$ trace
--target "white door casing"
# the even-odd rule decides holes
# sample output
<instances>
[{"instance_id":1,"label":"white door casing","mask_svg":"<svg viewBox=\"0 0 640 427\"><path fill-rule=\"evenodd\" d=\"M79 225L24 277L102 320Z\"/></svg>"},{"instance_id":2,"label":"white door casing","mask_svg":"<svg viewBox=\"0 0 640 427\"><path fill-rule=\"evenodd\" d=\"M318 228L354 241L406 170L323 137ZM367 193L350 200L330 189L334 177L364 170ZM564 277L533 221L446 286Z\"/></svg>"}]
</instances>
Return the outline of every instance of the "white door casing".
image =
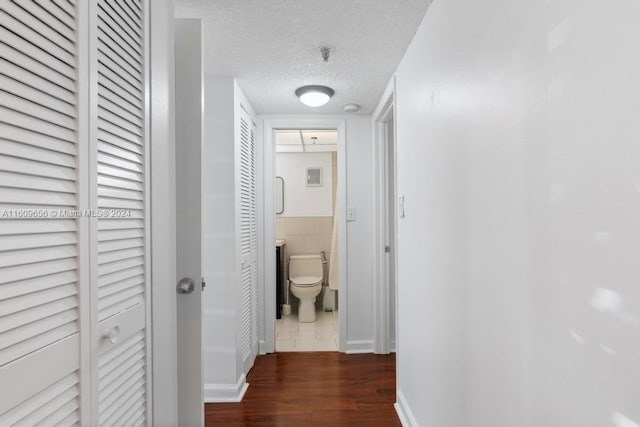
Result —
<instances>
[{"instance_id":1,"label":"white door casing","mask_svg":"<svg viewBox=\"0 0 640 427\"><path fill-rule=\"evenodd\" d=\"M0 421L2 425L24 424L151 425L149 303L149 251L148 72L147 3L141 0L116 1L100 0L88 2L58 1L20 1L3 3L0 48L3 54L0 89L3 93L0 173L3 177L0 196L3 212L23 213L37 218L0 220L0 344L0 382L18 386L1 390Z\"/></svg>"},{"instance_id":2,"label":"white door casing","mask_svg":"<svg viewBox=\"0 0 640 427\"><path fill-rule=\"evenodd\" d=\"M374 243L373 247L374 255L373 271L374 283L374 352L385 354L396 350L395 333L396 326L395 317L396 313L395 302L396 298L395 269L395 264L397 257L395 215L396 217L395 200L390 200L395 197L395 158L394 154L395 146L394 125L394 89L395 81L392 79L385 91L377 108L372 117L374 141L373 177L373 227Z\"/></svg>"},{"instance_id":3,"label":"white door casing","mask_svg":"<svg viewBox=\"0 0 640 427\"><path fill-rule=\"evenodd\" d=\"M274 202L275 152L275 129L327 129L338 130L338 174L337 195L338 217L338 264L343 267L338 270L339 279L340 307L347 307L348 292L347 273L348 266L347 257L346 207L347 203L346 180L346 121L342 118L319 119L315 118L301 118L293 114L291 117L283 116L262 116L262 171L261 180L262 201L261 218L257 221L261 226L264 245L260 247L259 258L262 264L260 282L262 291L259 295L260 318L263 323L262 328L264 334L261 353L270 353L275 351L276 290L275 257L275 217ZM338 349L342 352L347 352L347 335L348 313L344 310L339 310L339 337Z\"/></svg>"}]
</instances>

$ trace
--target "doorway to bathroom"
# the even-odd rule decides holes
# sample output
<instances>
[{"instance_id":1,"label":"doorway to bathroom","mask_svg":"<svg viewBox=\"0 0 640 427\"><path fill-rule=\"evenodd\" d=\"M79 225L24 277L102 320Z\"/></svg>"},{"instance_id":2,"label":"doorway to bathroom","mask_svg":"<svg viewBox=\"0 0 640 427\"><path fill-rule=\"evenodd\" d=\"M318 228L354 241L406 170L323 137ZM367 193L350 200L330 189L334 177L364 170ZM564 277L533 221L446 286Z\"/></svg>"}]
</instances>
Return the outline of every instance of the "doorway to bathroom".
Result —
<instances>
[{"instance_id":1,"label":"doorway to bathroom","mask_svg":"<svg viewBox=\"0 0 640 427\"><path fill-rule=\"evenodd\" d=\"M264 251L264 341L261 345L261 353L288 351L345 351L346 313L341 313L341 307L346 307L346 273L341 267L346 265L346 218L340 207L345 205L344 178L345 120L282 118L271 120L264 120L264 222L265 226ZM268 247L270 242L276 243L274 252Z\"/></svg>"},{"instance_id":2,"label":"doorway to bathroom","mask_svg":"<svg viewBox=\"0 0 640 427\"><path fill-rule=\"evenodd\" d=\"M338 132L334 129L278 129L274 131L275 153L275 193L274 204L276 219L275 233L276 241L276 300L275 351L338 351L338 292L337 225L336 210L338 175Z\"/></svg>"}]
</instances>

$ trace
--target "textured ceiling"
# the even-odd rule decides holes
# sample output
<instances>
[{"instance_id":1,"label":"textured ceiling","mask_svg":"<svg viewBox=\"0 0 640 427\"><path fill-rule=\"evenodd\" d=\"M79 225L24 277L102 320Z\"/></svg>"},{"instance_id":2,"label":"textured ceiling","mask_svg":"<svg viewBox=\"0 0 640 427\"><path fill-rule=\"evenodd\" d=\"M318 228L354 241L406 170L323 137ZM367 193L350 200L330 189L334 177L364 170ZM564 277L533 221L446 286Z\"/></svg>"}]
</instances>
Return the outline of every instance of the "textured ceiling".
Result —
<instances>
[{"instance_id":1,"label":"textured ceiling","mask_svg":"<svg viewBox=\"0 0 640 427\"><path fill-rule=\"evenodd\" d=\"M361 106L361 113L372 112L410 42L428 7L430 0L175 0L176 17L203 18L204 34L205 69L208 73L235 77L256 111L263 114L296 113L342 113L344 104L355 103ZM295 88L311 84L328 85L336 91L330 103L322 107L313 108L302 105L294 95ZM319 50L323 45L333 48L329 62L323 62Z\"/></svg>"}]
</instances>

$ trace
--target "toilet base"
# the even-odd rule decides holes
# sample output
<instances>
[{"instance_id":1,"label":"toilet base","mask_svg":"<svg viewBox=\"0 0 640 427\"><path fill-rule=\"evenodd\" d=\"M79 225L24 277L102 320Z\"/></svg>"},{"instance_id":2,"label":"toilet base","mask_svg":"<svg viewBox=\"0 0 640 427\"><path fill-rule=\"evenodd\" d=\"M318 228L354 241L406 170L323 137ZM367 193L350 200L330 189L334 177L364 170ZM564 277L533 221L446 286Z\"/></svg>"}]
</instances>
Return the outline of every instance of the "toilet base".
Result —
<instances>
[{"instance_id":1,"label":"toilet base","mask_svg":"<svg viewBox=\"0 0 640 427\"><path fill-rule=\"evenodd\" d=\"M298 309L298 321L301 323L310 323L316 321L315 302L316 298L303 299L298 300L300 303Z\"/></svg>"}]
</instances>

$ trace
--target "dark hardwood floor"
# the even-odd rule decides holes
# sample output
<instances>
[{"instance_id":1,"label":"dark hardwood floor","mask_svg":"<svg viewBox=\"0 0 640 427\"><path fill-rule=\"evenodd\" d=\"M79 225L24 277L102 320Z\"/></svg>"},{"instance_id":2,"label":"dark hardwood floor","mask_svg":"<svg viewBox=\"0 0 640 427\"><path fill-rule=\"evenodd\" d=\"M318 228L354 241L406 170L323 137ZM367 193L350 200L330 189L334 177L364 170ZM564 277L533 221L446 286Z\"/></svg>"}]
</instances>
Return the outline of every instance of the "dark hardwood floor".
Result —
<instances>
[{"instance_id":1,"label":"dark hardwood floor","mask_svg":"<svg viewBox=\"0 0 640 427\"><path fill-rule=\"evenodd\" d=\"M205 404L205 423L207 427L226 426L377 426L401 426L393 407L395 400L395 355L358 354L350 355L334 352L317 352L295 353L283 352L258 357L248 377L249 387L241 403L223 403Z\"/></svg>"}]
</instances>

